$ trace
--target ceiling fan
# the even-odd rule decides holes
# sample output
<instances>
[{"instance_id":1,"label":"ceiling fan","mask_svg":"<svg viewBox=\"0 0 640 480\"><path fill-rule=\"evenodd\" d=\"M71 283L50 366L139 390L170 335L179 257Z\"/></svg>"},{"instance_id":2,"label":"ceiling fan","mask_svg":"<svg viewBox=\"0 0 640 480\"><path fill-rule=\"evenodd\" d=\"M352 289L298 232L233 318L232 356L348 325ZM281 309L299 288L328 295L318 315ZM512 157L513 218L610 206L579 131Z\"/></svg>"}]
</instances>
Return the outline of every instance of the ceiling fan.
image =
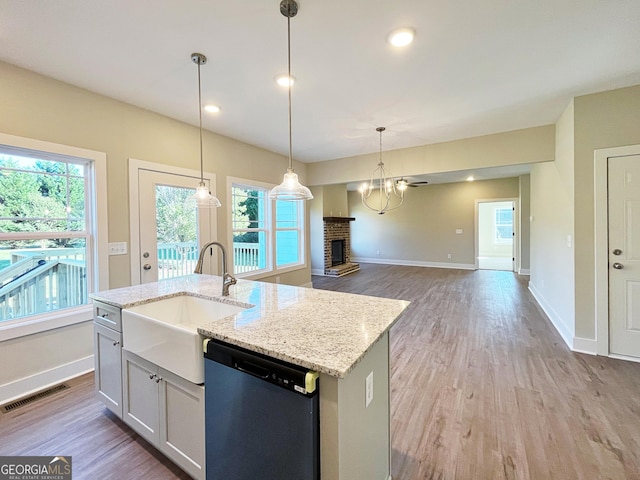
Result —
<instances>
[{"instance_id":1,"label":"ceiling fan","mask_svg":"<svg viewBox=\"0 0 640 480\"><path fill-rule=\"evenodd\" d=\"M428 185L429 183L428 181L424 180L415 181L411 182L403 177L399 178L396 183L399 186L405 185L403 186L408 187L416 187Z\"/></svg>"}]
</instances>

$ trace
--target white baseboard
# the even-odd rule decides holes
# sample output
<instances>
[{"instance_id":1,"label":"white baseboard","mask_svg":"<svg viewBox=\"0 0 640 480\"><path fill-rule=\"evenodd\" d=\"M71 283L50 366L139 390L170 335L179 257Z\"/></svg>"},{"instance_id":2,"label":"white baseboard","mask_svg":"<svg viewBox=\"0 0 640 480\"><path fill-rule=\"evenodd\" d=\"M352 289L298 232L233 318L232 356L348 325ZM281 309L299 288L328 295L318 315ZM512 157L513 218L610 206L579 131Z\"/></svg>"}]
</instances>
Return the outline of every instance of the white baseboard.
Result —
<instances>
[{"instance_id":1,"label":"white baseboard","mask_svg":"<svg viewBox=\"0 0 640 480\"><path fill-rule=\"evenodd\" d=\"M541 308L565 342L569 349L573 350L573 344L574 334L561 319L560 317L544 298L532 282L529 282L528 288Z\"/></svg>"},{"instance_id":2,"label":"white baseboard","mask_svg":"<svg viewBox=\"0 0 640 480\"><path fill-rule=\"evenodd\" d=\"M520 275L530 275L530 269L525 269L521 268L518 273Z\"/></svg>"},{"instance_id":3,"label":"white baseboard","mask_svg":"<svg viewBox=\"0 0 640 480\"><path fill-rule=\"evenodd\" d=\"M60 383L67 380L94 370L94 356L91 355L63 365L61 365L53 368L0 386L0 404L4 404L42 390Z\"/></svg>"},{"instance_id":4,"label":"white baseboard","mask_svg":"<svg viewBox=\"0 0 640 480\"><path fill-rule=\"evenodd\" d=\"M311 269L311 275L315 275L324 276L324 270L322 269Z\"/></svg>"},{"instance_id":5,"label":"white baseboard","mask_svg":"<svg viewBox=\"0 0 640 480\"><path fill-rule=\"evenodd\" d=\"M355 257L351 259L355 263L366 263L390 265L413 266L437 268L458 269L471 270L475 270L475 265L473 264L452 263L440 262L430 262L406 260L371 258L359 257Z\"/></svg>"},{"instance_id":6,"label":"white baseboard","mask_svg":"<svg viewBox=\"0 0 640 480\"><path fill-rule=\"evenodd\" d=\"M597 355L597 341L594 339L590 339L579 337L573 337L573 344L572 351L593 355Z\"/></svg>"},{"instance_id":7,"label":"white baseboard","mask_svg":"<svg viewBox=\"0 0 640 480\"><path fill-rule=\"evenodd\" d=\"M607 355L611 358L628 361L639 363L640 363L640 357L633 357L624 355L612 354Z\"/></svg>"}]
</instances>

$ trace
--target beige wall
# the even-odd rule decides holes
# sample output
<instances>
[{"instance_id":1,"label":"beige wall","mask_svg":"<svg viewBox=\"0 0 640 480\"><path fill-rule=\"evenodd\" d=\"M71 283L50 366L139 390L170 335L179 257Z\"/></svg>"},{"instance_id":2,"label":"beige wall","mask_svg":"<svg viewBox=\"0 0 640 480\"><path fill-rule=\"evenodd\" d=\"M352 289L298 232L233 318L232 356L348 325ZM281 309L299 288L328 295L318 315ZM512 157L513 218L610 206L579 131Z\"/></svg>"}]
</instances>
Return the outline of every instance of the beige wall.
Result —
<instances>
[{"instance_id":1,"label":"beige wall","mask_svg":"<svg viewBox=\"0 0 640 480\"><path fill-rule=\"evenodd\" d=\"M106 152L108 165L108 194L109 242L129 241L128 200L128 158L199 170L198 128L161 115L98 95L76 87L0 62L0 102L3 106L3 114L0 118L0 132ZM222 199L226 198L226 176L232 176L276 184L281 183L287 160L282 156L205 130L203 139L204 169L217 175L216 195ZM130 285L129 255L110 256L110 288ZM281 283L302 284L311 281L308 269L281 275ZM217 226L218 238L227 239L228 209L223 206L217 212L218 222ZM306 165L295 162L294 168L304 182Z\"/></svg>"},{"instance_id":2,"label":"beige wall","mask_svg":"<svg viewBox=\"0 0 640 480\"><path fill-rule=\"evenodd\" d=\"M385 167L398 176L406 176L431 173L447 172L496 166L514 165L550 161L554 159L554 125L538 127L471 138L442 143L388 151L384 153ZM345 183L369 179L372 171L378 161L378 154L370 154L343 159L314 163L307 165L308 182L312 185L327 185Z\"/></svg>"},{"instance_id":3,"label":"beige wall","mask_svg":"<svg viewBox=\"0 0 640 480\"><path fill-rule=\"evenodd\" d=\"M575 118L575 161L574 165L575 237L575 332L577 337L595 339L595 315L594 214L594 149L640 144L640 86L631 87L574 98Z\"/></svg>"},{"instance_id":4,"label":"beige wall","mask_svg":"<svg viewBox=\"0 0 640 480\"><path fill-rule=\"evenodd\" d=\"M136 159L199 170L198 128L163 116L0 62L0 103L2 110L0 117L0 132L104 152L107 154L108 220L109 242L130 241L128 210L128 157ZM88 323L20 338L0 344L0 364L12 366L0 373L0 385L76 362L92 354L91 327ZM204 131L204 170L217 174L216 194L224 201L226 197L226 176L232 176L279 184L288 163L283 156L209 132ZM130 285L130 260L128 254L109 258L109 278L110 288ZM301 285L310 282L310 267L280 275L282 283ZM227 237L227 209L223 206L218 212L217 234L224 242ZM304 183L306 165L297 163L294 167ZM49 339L51 343L45 350L39 346ZM274 276L262 280L275 281Z\"/></svg>"},{"instance_id":5,"label":"beige wall","mask_svg":"<svg viewBox=\"0 0 640 480\"><path fill-rule=\"evenodd\" d=\"M565 110L556 124L556 161L548 164L535 165L531 173L531 272L530 287L536 297L567 342L572 345L574 332L574 244L573 219L574 205L572 193L573 171L573 133L574 111L572 102Z\"/></svg>"},{"instance_id":6,"label":"beige wall","mask_svg":"<svg viewBox=\"0 0 640 480\"><path fill-rule=\"evenodd\" d=\"M540 302L570 345L578 344L577 348L596 353L594 235L594 149L640 144L640 85L574 98L556 124L556 161L552 164L536 165L531 174L531 214L534 218L531 228L531 285Z\"/></svg>"},{"instance_id":7,"label":"beige wall","mask_svg":"<svg viewBox=\"0 0 640 480\"><path fill-rule=\"evenodd\" d=\"M352 245L352 255L356 260L425 265L437 264L472 267L475 263L474 225L475 221L475 199L518 198L518 178L509 178L483 181L432 185L408 189L403 206L399 208L380 215L362 206L358 192L349 192L349 206L351 215L357 219L351 223ZM463 229L462 235L456 234L456 229Z\"/></svg>"}]
</instances>

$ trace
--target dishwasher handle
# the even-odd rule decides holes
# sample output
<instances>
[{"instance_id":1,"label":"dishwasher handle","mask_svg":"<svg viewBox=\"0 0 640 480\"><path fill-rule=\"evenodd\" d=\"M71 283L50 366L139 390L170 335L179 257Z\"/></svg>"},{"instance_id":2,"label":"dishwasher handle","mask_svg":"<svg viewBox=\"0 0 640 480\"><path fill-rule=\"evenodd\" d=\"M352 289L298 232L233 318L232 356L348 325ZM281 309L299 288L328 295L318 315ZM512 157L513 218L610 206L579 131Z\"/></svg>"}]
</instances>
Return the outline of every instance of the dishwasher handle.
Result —
<instances>
[{"instance_id":1,"label":"dishwasher handle","mask_svg":"<svg viewBox=\"0 0 640 480\"><path fill-rule=\"evenodd\" d=\"M264 380L269 379L270 375L270 371L253 363L240 360L236 360L234 363L234 367L238 370L242 372L259 378Z\"/></svg>"}]
</instances>

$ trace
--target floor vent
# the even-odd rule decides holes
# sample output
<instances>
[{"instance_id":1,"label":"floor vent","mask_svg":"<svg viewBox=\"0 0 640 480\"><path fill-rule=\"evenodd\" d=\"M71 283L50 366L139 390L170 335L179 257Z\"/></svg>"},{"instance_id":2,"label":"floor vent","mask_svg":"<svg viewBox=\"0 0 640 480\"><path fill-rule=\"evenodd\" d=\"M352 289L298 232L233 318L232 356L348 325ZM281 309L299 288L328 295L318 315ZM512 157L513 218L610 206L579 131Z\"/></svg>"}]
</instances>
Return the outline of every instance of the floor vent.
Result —
<instances>
[{"instance_id":1,"label":"floor vent","mask_svg":"<svg viewBox=\"0 0 640 480\"><path fill-rule=\"evenodd\" d=\"M0 406L0 411L3 413L8 413L17 409L21 407L25 406L38 400L59 392L70 388L69 385L63 383L23 398Z\"/></svg>"}]
</instances>

